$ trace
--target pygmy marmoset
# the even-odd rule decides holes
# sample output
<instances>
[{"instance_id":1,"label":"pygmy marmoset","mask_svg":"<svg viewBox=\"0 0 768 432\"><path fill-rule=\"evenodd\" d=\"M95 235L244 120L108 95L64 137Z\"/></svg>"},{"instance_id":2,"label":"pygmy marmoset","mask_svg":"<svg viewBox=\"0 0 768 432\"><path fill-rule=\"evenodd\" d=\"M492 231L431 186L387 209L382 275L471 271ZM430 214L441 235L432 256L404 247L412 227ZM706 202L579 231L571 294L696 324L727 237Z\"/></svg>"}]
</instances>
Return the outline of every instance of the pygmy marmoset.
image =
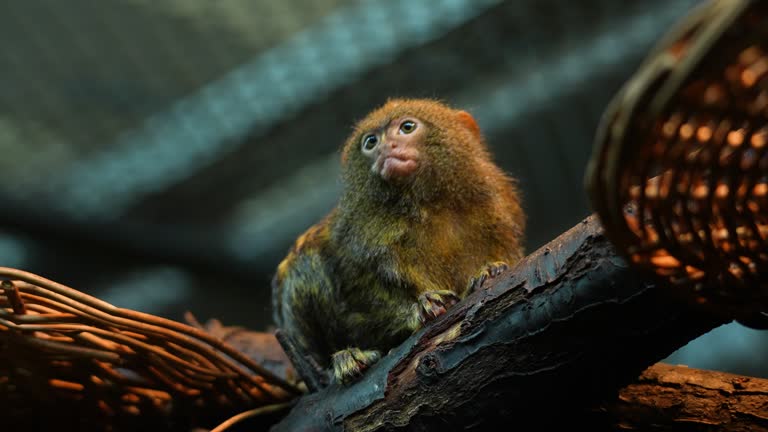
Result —
<instances>
[{"instance_id":1,"label":"pygmy marmoset","mask_svg":"<svg viewBox=\"0 0 768 432\"><path fill-rule=\"evenodd\" d=\"M336 207L326 217L302 234L279 266L273 282L273 297L276 325L293 337L300 349L323 367L332 367L335 381L349 383L391 348L402 342L425 322L441 314L472 290L474 285L523 257L522 241L525 221L515 183L493 162L477 124L470 114L433 100L397 99L389 101L359 122L342 150L342 194Z\"/></svg>"}]
</instances>

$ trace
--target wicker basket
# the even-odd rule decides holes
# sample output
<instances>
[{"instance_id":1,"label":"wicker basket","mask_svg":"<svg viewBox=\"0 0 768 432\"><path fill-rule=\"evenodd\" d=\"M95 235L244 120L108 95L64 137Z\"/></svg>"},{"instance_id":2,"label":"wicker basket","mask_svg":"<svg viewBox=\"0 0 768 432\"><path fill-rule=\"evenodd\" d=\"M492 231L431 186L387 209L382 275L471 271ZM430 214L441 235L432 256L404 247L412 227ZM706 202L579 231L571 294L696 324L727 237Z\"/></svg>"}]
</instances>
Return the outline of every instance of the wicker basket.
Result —
<instances>
[{"instance_id":1,"label":"wicker basket","mask_svg":"<svg viewBox=\"0 0 768 432\"><path fill-rule=\"evenodd\" d=\"M200 328L135 311L118 308L68 287L20 270L0 268L0 278L4 278L0 292L0 403L4 408L3 424L12 426L8 430L63 430L189 430L194 427L215 424L235 413L261 406L289 401L301 392L295 386L210 332ZM262 354L272 348L261 346Z\"/></svg>"},{"instance_id":2,"label":"wicker basket","mask_svg":"<svg viewBox=\"0 0 768 432\"><path fill-rule=\"evenodd\" d=\"M658 46L611 104L598 131L595 153L588 169L587 184L593 205L598 213L609 237L631 262L660 276L680 288L677 292L702 304L711 304L721 311L748 319L768 310L768 1L720 0L704 4L675 28Z\"/></svg>"}]
</instances>

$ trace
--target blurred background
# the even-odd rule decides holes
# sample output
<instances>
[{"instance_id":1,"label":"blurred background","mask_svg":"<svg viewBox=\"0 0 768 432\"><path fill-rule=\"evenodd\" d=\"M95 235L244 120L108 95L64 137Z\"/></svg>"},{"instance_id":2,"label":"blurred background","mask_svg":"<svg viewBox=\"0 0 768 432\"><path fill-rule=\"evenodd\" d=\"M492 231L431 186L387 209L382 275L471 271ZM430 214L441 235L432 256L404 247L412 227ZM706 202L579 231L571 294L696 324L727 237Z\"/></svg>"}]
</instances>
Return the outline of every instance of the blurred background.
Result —
<instances>
[{"instance_id":1,"label":"blurred background","mask_svg":"<svg viewBox=\"0 0 768 432\"><path fill-rule=\"evenodd\" d=\"M338 149L356 120L391 96L438 97L474 113L499 164L520 181L529 218L527 249L533 251L591 213L582 181L597 124L606 105L661 35L698 2L694 0L325 0L194 0L7 0L0 5L0 265L29 270L121 306L180 320L189 309L202 321L216 316L226 324L265 329L271 322L269 278L295 237L333 207L338 194ZM668 362L768 377L768 336L734 324L719 328L675 353Z\"/></svg>"}]
</instances>

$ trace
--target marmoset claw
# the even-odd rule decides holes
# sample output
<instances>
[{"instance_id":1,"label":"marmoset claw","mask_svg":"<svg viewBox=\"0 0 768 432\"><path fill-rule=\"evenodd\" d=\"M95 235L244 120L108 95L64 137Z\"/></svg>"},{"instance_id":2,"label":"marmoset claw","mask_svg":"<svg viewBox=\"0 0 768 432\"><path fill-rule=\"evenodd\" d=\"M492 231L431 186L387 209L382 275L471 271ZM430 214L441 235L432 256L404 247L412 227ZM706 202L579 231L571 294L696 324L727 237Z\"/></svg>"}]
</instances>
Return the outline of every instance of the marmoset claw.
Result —
<instances>
[{"instance_id":1,"label":"marmoset claw","mask_svg":"<svg viewBox=\"0 0 768 432\"><path fill-rule=\"evenodd\" d=\"M345 385L357 380L368 368L379 360L381 356L380 351L370 350L363 351L358 348L348 348L337 352L332 356L333 378L335 382Z\"/></svg>"},{"instance_id":2,"label":"marmoset claw","mask_svg":"<svg viewBox=\"0 0 768 432\"><path fill-rule=\"evenodd\" d=\"M503 272L509 269L509 265L505 262L498 261L487 265L475 276L470 279L468 287L468 293L472 293L482 288L485 282L498 276Z\"/></svg>"},{"instance_id":3,"label":"marmoset claw","mask_svg":"<svg viewBox=\"0 0 768 432\"><path fill-rule=\"evenodd\" d=\"M419 316L419 321L423 324L432 320L446 313L448 309L461 299L453 291L447 290L436 290L422 293L418 298L418 303L417 308Z\"/></svg>"}]
</instances>

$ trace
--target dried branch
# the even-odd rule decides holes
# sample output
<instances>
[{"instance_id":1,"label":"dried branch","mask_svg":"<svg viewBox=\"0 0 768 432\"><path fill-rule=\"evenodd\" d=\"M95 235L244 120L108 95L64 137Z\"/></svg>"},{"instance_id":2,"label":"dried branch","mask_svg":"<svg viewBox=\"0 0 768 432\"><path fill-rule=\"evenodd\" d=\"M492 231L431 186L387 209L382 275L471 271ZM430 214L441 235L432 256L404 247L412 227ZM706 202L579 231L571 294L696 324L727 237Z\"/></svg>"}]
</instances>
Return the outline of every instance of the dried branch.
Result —
<instances>
[{"instance_id":1,"label":"dried branch","mask_svg":"<svg viewBox=\"0 0 768 432\"><path fill-rule=\"evenodd\" d=\"M704 314L675 299L667 286L657 286L631 269L617 256L594 218L589 218L519 263L485 289L469 297L386 356L365 375L361 381L345 388L334 386L302 398L288 417L275 427L274 431L364 431L481 429L501 419L520 425L571 427L598 401L615 399L618 390L639 375L641 371L694 338L722 323L723 319Z\"/></svg>"}]
</instances>

